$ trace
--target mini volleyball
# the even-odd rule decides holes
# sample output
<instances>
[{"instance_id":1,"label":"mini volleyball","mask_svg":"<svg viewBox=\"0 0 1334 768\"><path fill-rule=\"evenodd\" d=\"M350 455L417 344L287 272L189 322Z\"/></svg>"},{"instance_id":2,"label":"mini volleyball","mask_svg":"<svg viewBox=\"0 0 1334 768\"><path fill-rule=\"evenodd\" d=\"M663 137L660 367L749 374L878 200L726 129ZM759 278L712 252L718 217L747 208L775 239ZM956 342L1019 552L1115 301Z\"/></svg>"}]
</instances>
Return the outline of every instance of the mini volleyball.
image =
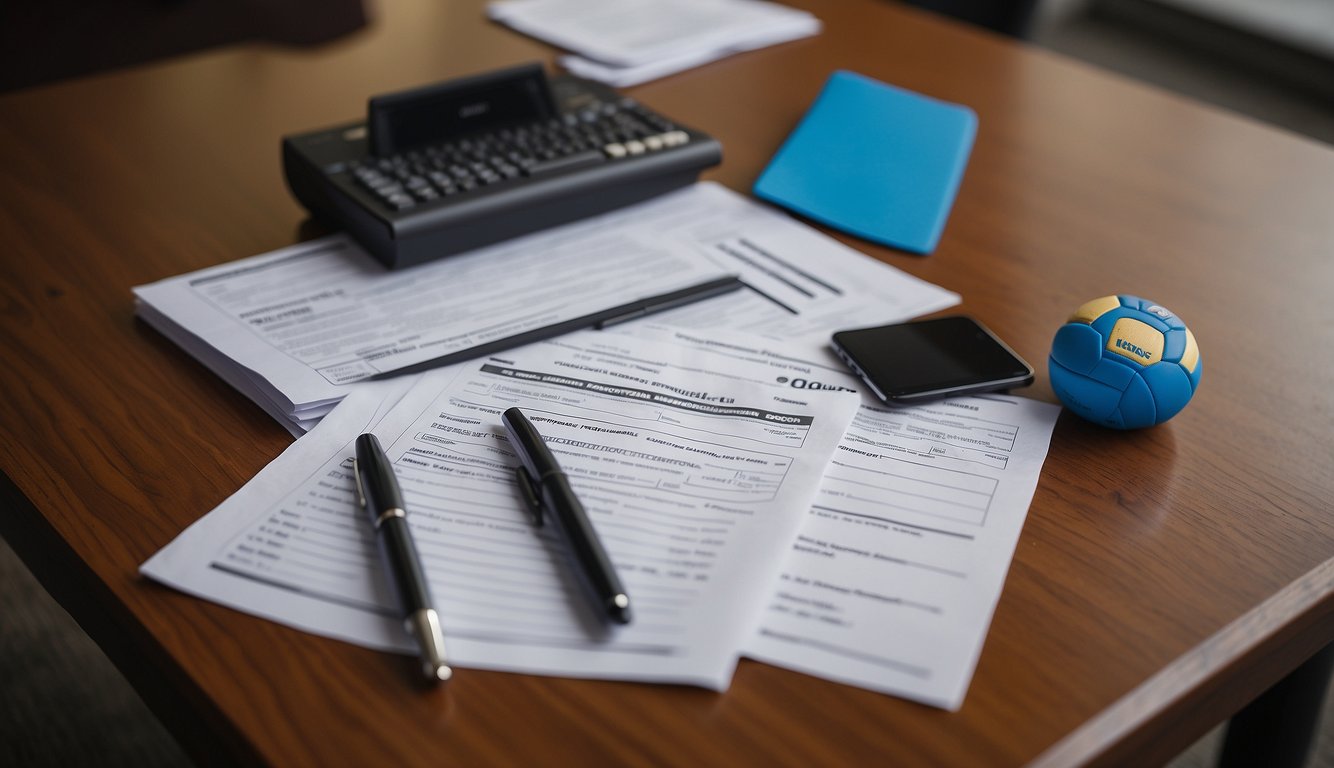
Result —
<instances>
[{"instance_id":1,"label":"mini volleyball","mask_svg":"<svg viewBox=\"0 0 1334 768\"><path fill-rule=\"evenodd\" d=\"M1055 394L1071 411L1097 424L1120 429L1135 429L1163 423L1181 411L1193 397L1201 378L1200 352L1193 334L1175 314L1159 304L1130 295L1115 295L1092 300L1079 307L1056 334L1048 362L1050 380Z\"/></svg>"}]
</instances>

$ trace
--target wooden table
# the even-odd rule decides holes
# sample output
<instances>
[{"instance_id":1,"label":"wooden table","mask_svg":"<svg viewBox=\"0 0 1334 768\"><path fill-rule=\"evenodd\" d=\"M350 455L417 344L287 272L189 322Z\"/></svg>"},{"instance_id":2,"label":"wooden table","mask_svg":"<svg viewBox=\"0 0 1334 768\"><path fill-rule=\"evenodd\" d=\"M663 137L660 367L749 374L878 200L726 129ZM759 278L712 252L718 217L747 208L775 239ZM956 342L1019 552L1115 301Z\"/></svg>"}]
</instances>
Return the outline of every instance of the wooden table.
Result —
<instances>
[{"instance_id":1,"label":"wooden table","mask_svg":"<svg viewBox=\"0 0 1334 768\"><path fill-rule=\"evenodd\" d=\"M845 68L976 109L981 122L975 148L945 235L934 256L920 258L846 239L884 262L963 294L963 310L982 318L1032 362L1042 363L1056 327L1084 300L1117 292L1153 297L1187 320L1203 349L1203 388L1172 423L1138 433L1112 433L1063 414L965 706L955 714L745 661L728 692L465 671L445 691L420 692L406 683L401 658L311 636L157 586L137 576L138 564L238 488L291 442L282 427L134 316L130 286L294 243L317 233L283 186L278 137L357 116L368 95L552 55L547 47L482 21L481 2L396 1L368 30L314 52L240 47L0 97L0 445L6 538L117 663L193 755L205 763L253 759L282 764L677 763L846 763L883 758L898 764L1120 763L1165 760L1334 640L1334 302L1334 150L931 16L872 0L819 3L820 37L745 55L634 89L644 103L720 137L727 160L708 176L744 192L834 68ZM1029 396L1054 400L1043 365Z\"/></svg>"}]
</instances>

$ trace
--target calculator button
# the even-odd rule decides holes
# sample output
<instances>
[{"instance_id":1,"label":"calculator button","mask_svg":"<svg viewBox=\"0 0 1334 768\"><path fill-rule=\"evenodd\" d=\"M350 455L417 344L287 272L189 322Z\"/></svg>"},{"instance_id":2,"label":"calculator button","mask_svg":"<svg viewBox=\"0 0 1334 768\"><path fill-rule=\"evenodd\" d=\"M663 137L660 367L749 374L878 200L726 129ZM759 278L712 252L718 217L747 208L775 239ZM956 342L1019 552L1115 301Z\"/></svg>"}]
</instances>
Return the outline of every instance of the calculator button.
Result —
<instances>
[{"instance_id":1,"label":"calculator button","mask_svg":"<svg viewBox=\"0 0 1334 768\"><path fill-rule=\"evenodd\" d=\"M416 201L410 196L403 194L398 194L392 196L385 201L390 208L400 211L410 209L416 205Z\"/></svg>"}]
</instances>

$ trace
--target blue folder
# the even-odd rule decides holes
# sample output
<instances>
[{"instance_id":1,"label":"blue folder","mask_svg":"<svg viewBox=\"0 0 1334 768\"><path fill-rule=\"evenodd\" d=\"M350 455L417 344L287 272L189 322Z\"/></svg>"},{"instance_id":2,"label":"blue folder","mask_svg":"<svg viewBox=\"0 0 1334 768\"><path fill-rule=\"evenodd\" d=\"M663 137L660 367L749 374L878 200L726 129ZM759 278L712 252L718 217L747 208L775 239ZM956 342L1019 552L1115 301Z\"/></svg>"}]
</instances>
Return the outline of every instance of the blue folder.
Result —
<instances>
[{"instance_id":1,"label":"blue folder","mask_svg":"<svg viewBox=\"0 0 1334 768\"><path fill-rule=\"evenodd\" d=\"M755 195L832 227L875 242L925 254L935 250L962 178L976 133L977 119L972 109L910 92L849 71L837 71L831 76L809 110L753 186Z\"/></svg>"}]
</instances>

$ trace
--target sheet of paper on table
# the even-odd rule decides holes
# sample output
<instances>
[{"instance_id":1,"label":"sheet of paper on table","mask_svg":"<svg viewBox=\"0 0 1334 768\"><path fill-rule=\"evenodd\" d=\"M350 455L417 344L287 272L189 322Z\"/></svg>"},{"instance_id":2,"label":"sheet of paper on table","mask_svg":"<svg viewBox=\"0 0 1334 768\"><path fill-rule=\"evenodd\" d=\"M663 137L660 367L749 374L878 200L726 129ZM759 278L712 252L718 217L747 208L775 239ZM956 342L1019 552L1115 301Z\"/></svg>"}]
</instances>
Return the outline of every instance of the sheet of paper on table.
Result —
<instances>
[{"instance_id":1,"label":"sheet of paper on table","mask_svg":"<svg viewBox=\"0 0 1334 768\"><path fill-rule=\"evenodd\" d=\"M722 317L731 328L758 330L814 348L824 343L832 329L897 321L952 306L960 297L870 258L793 219L713 183L703 183L642 204L406 270L386 271L347 236L339 235L136 287L138 314L299 435L306 431L346 395L351 385L371 375L728 274L740 274L750 288L677 311L672 322L716 326Z\"/></svg>"},{"instance_id":2,"label":"sheet of paper on table","mask_svg":"<svg viewBox=\"0 0 1334 768\"><path fill-rule=\"evenodd\" d=\"M589 0L498 0L488 5L488 16L523 33L574 52L560 60L574 74L618 86L630 86L679 72L743 51L752 50L817 34L821 27L819 20L808 12L761 0L623 0L611 4Z\"/></svg>"},{"instance_id":3,"label":"sheet of paper on table","mask_svg":"<svg viewBox=\"0 0 1334 768\"><path fill-rule=\"evenodd\" d=\"M369 523L355 506L350 464L355 436L372 429L385 446L405 491L411 524L438 607L454 665L557 675L684 683L726 689L742 645L753 630L783 557L814 498L824 468L858 405L852 392L818 392L797 398L765 381L762 361L734 361L712 373L693 369L691 347L589 330L407 380L365 384L242 489L144 564L142 573L179 589L304 629L378 648L410 650L377 563ZM499 413L511 406L524 407L569 474L631 596L635 618L630 626L608 628L596 620L575 583L568 555L547 529L532 527L515 483L516 460L503 436Z\"/></svg>"},{"instance_id":4,"label":"sheet of paper on table","mask_svg":"<svg viewBox=\"0 0 1334 768\"><path fill-rule=\"evenodd\" d=\"M962 704L986 636L1048 450L1059 407L1004 393L946 400L910 408L889 408L867 394L828 466L817 497L797 535L753 637L743 646L747 656L797 670L956 711ZM714 331L707 334L642 324L619 332L696 347L692 362L701 372L739 361L765 362L767 382L787 389L796 398L828 387L859 387L831 351L804 360L751 338Z\"/></svg>"},{"instance_id":5,"label":"sheet of paper on table","mask_svg":"<svg viewBox=\"0 0 1334 768\"><path fill-rule=\"evenodd\" d=\"M864 397L824 471L817 494L792 525L785 525L793 497L805 491L789 476L769 502L784 501L777 546L772 526L746 547L736 537L752 532L712 519L692 519L701 504L713 510L738 508L736 501L674 499L667 513L634 501L594 519L619 568L627 567L652 607L676 606L677 630L694 645L679 664L655 655L666 646L649 642L617 662L593 660L609 647L569 645L587 627L549 541L536 542L522 518L507 469L513 462L499 436L497 409L520 398L538 397L548 404L539 423L580 474L579 491L649 481L648 461L695 463L707 455L711 471L734 469L718 463L719 449L685 441L671 445L639 427L651 450L621 446L605 413L587 421L587 384L606 374L625 387L671 358L671 371L696 388L721 372L730 386L748 388L747 403L766 399L789 408L829 407L822 398L857 385L831 354L803 359L755 336L642 324L545 343L556 378L513 375L532 350L527 347L488 373L480 362L411 379L362 385L328 419L225 503L144 565L145 573L186 591L309 630L380 648L409 650L393 621L370 543L352 506L348 464L354 434L373 428L391 448L420 517L429 569L462 640L455 643L465 666L724 686L737 653L797 670L951 709L962 705L1045 457L1058 407L1007 395L959 398L909 409L891 409ZM703 573L708 584L737 580L717 596L731 606L725 622L672 590L674 578L691 581ZM484 622L517 619L472 590L479 584L518 592L528 624L504 624L500 634ZM650 500L697 493L696 480L678 475L653 491L634 490ZM727 560L773 562L768 582L718 567ZM568 646L555 653L520 642L495 643L508 632L528 632ZM653 424L675 430L688 427L663 408ZM695 637L687 625L713 623L709 639ZM731 475L760 489L763 472ZM532 597L530 580L561 586ZM535 612L525 596L551 609Z\"/></svg>"}]
</instances>

